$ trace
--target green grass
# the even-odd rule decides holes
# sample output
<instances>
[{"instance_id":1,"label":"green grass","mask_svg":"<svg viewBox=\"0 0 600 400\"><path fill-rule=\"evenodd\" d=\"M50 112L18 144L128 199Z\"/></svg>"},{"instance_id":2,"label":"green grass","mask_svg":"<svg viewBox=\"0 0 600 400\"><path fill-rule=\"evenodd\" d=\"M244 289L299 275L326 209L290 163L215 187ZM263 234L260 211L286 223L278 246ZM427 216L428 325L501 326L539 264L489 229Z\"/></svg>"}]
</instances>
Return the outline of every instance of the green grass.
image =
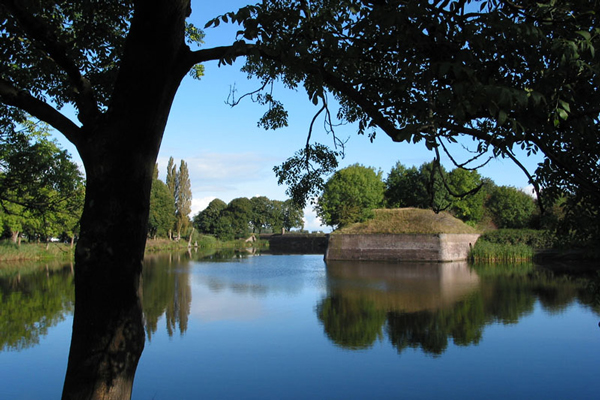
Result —
<instances>
[{"instance_id":1,"label":"green grass","mask_svg":"<svg viewBox=\"0 0 600 400\"><path fill-rule=\"evenodd\" d=\"M9 240L5 241L0 241L0 261L4 262L9 261L36 260L49 260L56 259L71 260L75 251L68 244L58 243L50 243L48 246L44 243L22 243L18 245Z\"/></svg>"},{"instance_id":2,"label":"green grass","mask_svg":"<svg viewBox=\"0 0 600 400\"><path fill-rule=\"evenodd\" d=\"M521 262L528 262L533 260L535 251L531 246L521 243L516 244L504 243L492 243L485 240L479 239L473 248L470 254L470 257L473 262L480 263L492 263L504 262L508 263Z\"/></svg>"},{"instance_id":3,"label":"green grass","mask_svg":"<svg viewBox=\"0 0 600 400\"><path fill-rule=\"evenodd\" d=\"M419 209L415 208L404 208L400 209L380 209L374 210L375 215L373 219L362 223L357 223L337 230L332 234L438 234L442 233L453 234L478 234L477 230L446 212L441 212L437 214L430 210Z\"/></svg>"},{"instance_id":4,"label":"green grass","mask_svg":"<svg viewBox=\"0 0 600 400\"><path fill-rule=\"evenodd\" d=\"M251 247L258 248L263 248L268 247L268 241L264 240L259 240L252 243L248 242L248 243L241 239L228 241L221 241L210 235L196 235L191 244L194 249L196 246L201 249L209 249L213 248L220 249L230 249ZM165 251L177 251L186 250L188 247L188 241L183 239L178 241L174 241L167 239L152 239L147 241L146 248L146 253L149 253Z\"/></svg>"}]
</instances>

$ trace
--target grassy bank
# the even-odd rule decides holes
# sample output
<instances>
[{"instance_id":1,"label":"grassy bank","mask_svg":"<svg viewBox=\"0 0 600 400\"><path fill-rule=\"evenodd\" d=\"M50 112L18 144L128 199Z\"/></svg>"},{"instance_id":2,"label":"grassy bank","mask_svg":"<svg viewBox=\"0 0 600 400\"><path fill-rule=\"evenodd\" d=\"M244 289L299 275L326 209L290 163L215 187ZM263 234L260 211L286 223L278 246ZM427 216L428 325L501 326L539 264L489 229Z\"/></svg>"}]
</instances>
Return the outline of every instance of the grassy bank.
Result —
<instances>
[{"instance_id":1,"label":"grassy bank","mask_svg":"<svg viewBox=\"0 0 600 400\"><path fill-rule=\"evenodd\" d=\"M255 242L245 242L244 240L220 241L211 236L202 235L192 241L191 246L193 248L206 249L220 249L255 248L268 248L268 241L262 240L258 240ZM183 239L178 241L175 241L167 239L149 239L146 244L146 253L176 251L184 251L188 249L188 241Z\"/></svg>"},{"instance_id":2,"label":"grassy bank","mask_svg":"<svg viewBox=\"0 0 600 400\"><path fill-rule=\"evenodd\" d=\"M48 245L44 243L22 243L18 245L9 240L7 241L0 241L0 261L5 262L31 260L52 260L59 259L67 261L71 260L73 257L74 251L69 244L57 243L49 243Z\"/></svg>"},{"instance_id":3,"label":"grassy bank","mask_svg":"<svg viewBox=\"0 0 600 400\"><path fill-rule=\"evenodd\" d=\"M20 246L7 239L7 241L0 241L0 262L31 261L57 260L66 261L72 261L74 254L74 248L71 248L69 244L57 243L32 243L22 242ZM253 243L247 243L243 240L225 241L227 242L220 241L210 236L200 236L198 239L192 242L192 248L210 249L232 249L253 247L256 248L268 248L268 241L263 240L259 240ZM185 240L175 241L167 239L152 239L147 241L146 248L146 253L167 252L173 252L186 251L189 243Z\"/></svg>"}]
</instances>

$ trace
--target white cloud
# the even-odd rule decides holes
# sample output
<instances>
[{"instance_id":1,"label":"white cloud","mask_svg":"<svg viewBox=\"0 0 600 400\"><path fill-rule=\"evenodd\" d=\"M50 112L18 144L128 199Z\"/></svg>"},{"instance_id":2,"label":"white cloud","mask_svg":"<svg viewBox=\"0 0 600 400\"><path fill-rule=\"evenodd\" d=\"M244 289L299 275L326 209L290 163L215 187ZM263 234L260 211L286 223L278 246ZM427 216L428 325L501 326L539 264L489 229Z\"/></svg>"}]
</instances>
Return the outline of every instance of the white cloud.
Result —
<instances>
[{"instance_id":1,"label":"white cloud","mask_svg":"<svg viewBox=\"0 0 600 400\"><path fill-rule=\"evenodd\" d=\"M214 196L210 196L198 198L192 196L191 212L190 217L192 217L199 213L201 211L205 209L212 200L216 199L216 197Z\"/></svg>"},{"instance_id":2,"label":"white cloud","mask_svg":"<svg viewBox=\"0 0 600 400\"><path fill-rule=\"evenodd\" d=\"M521 188L520 190L535 199L537 198L537 194L535 193L534 186L531 184Z\"/></svg>"},{"instance_id":3,"label":"white cloud","mask_svg":"<svg viewBox=\"0 0 600 400\"><path fill-rule=\"evenodd\" d=\"M322 220L317 216L315 212L311 206L304 208L304 230L311 231L317 231L330 232L331 228L322 224Z\"/></svg>"}]
</instances>

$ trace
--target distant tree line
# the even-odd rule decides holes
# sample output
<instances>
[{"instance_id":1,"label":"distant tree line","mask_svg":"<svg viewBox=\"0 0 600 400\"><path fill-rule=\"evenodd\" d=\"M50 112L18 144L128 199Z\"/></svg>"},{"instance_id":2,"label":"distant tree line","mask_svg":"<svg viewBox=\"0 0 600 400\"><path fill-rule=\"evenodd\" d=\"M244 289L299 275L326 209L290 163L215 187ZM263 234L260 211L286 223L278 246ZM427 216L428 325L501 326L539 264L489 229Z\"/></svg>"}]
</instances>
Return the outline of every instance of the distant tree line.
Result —
<instances>
[{"instance_id":1,"label":"distant tree line","mask_svg":"<svg viewBox=\"0 0 600 400\"><path fill-rule=\"evenodd\" d=\"M170 157L167 166L166 182L161 181L158 177L158 166L155 167L151 193L150 208L148 230L148 236L152 238L163 237L167 237L171 239L179 240L186 231L192 225L189 216L191 209L192 194L188 168L185 161L182 159L178 169L174 162L173 157Z\"/></svg>"},{"instance_id":2,"label":"distant tree line","mask_svg":"<svg viewBox=\"0 0 600 400\"><path fill-rule=\"evenodd\" d=\"M303 228L303 211L290 200L283 201L271 200L264 196L258 196L250 199L242 197L231 200L228 204L219 199L215 199L210 202L207 208L197 214L193 219L194 226L200 233L212 235L221 240L230 240L249 237L253 233L281 233L282 229Z\"/></svg>"},{"instance_id":3,"label":"distant tree line","mask_svg":"<svg viewBox=\"0 0 600 400\"><path fill-rule=\"evenodd\" d=\"M532 228L549 227L560 219L560 209L555 207L542 218L537 210L535 199L521 190L510 186L497 186L490 178L484 178L476 171L456 168L448 172L433 160L418 167L407 167L399 162L392 168L385 180L382 176L382 172L359 164L355 164L335 172L327 182L316 206L317 215L329 226L340 227L370 218L373 209L383 207L393 208L402 207L413 207L433 210L436 212L447 211L471 226L484 224L499 228Z\"/></svg>"},{"instance_id":4,"label":"distant tree line","mask_svg":"<svg viewBox=\"0 0 600 400\"><path fill-rule=\"evenodd\" d=\"M32 241L49 242L56 239L73 243L79 231L79 223L85 195L84 178L66 150L60 149L57 143L50 138L48 125L36 124L30 121L24 121L19 132L9 135L5 134L5 125L0 126L0 233L3 238L11 238L13 242L20 243L22 239Z\"/></svg>"}]
</instances>

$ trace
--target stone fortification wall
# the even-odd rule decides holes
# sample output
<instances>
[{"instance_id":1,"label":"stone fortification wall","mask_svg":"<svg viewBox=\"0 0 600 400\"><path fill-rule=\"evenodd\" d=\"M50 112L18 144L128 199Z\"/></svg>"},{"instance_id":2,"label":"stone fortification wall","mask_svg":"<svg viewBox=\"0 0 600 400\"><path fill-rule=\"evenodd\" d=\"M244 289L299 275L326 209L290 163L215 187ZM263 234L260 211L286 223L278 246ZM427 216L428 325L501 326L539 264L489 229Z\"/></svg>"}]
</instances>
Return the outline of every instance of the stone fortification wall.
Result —
<instances>
[{"instance_id":1,"label":"stone fortification wall","mask_svg":"<svg viewBox=\"0 0 600 400\"><path fill-rule=\"evenodd\" d=\"M479 236L478 234L370 234L366 235L358 234L330 234L325 260L366 260L397 261L419 261L440 262L466 260L471 246L475 244Z\"/></svg>"},{"instance_id":2,"label":"stone fortification wall","mask_svg":"<svg viewBox=\"0 0 600 400\"><path fill-rule=\"evenodd\" d=\"M328 235L309 235L288 234L284 235L273 235L268 237L270 252L277 254L324 254L326 250L328 241Z\"/></svg>"}]
</instances>

